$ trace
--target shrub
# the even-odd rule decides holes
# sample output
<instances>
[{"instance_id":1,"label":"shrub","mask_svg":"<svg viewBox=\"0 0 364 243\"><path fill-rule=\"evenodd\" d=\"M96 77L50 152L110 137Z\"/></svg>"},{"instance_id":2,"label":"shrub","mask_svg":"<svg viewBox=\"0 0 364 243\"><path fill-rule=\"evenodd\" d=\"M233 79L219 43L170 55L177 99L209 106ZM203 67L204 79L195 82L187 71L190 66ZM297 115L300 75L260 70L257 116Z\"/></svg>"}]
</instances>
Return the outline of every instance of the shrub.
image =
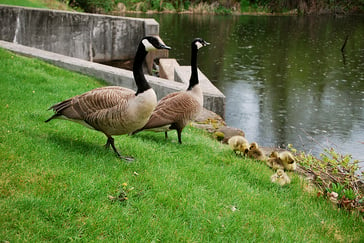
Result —
<instances>
[{"instance_id":1,"label":"shrub","mask_svg":"<svg viewBox=\"0 0 364 243\"><path fill-rule=\"evenodd\" d=\"M113 10L115 6L115 2L112 0L70 0L69 3L70 6L74 8L80 8L84 10L85 12L96 13L105 12L109 12Z\"/></svg>"},{"instance_id":2,"label":"shrub","mask_svg":"<svg viewBox=\"0 0 364 243\"><path fill-rule=\"evenodd\" d=\"M288 148L295 154L297 162L299 166L299 171L309 178L311 178L313 183L318 187L320 191L319 195L326 195L329 199L333 192L337 193L334 194L336 198L335 203L337 203L339 207L343 207L349 210L356 209L363 214L364 212L364 205L363 201L364 193L364 184L362 181L358 172L358 160L352 160L351 155L343 155L337 152L332 148L324 150L324 153L320 154L320 158L317 158L312 155L303 152L299 152L291 146Z\"/></svg>"}]
</instances>

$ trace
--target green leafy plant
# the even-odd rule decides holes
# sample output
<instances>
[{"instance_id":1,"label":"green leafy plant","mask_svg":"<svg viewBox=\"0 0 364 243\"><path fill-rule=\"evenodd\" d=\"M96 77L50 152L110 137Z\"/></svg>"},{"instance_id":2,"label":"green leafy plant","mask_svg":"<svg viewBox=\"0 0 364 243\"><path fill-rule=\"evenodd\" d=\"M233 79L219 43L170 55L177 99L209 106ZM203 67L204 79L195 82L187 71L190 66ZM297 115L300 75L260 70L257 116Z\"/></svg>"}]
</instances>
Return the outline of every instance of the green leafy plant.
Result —
<instances>
[{"instance_id":1,"label":"green leafy plant","mask_svg":"<svg viewBox=\"0 0 364 243\"><path fill-rule=\"evenodd\" d=\"M345 187L346 186L339 183L332 183L331 188L327 188L327 191L330 192L336 192L338 194L338 198L341 198L343 195L343 191Z\"/></svg>"},{"instance_id":2,"label":"green leafy plant","mask_svg":"<svg viewBox=\"0 0 364 243\"><path fill-rule=\"evenodd\" d=\"M352 188L348 188L350 189L343 189L343 193L342 191L343 196L346 196L344 197L350 200L353 200L357 198L357 195Z\"/></svg>"}]
</instances>

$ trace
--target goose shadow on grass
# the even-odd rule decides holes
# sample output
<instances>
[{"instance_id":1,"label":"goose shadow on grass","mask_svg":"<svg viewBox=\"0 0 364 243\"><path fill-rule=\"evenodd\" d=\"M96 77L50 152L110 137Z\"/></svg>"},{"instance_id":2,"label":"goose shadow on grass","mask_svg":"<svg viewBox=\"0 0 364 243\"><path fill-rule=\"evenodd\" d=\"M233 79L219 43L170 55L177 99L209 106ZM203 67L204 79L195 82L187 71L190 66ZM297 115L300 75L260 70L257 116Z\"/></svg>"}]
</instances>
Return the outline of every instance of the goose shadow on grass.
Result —
<instances>
[{"instance_id":1,"label":"goose shadow on grass","mask_svg":"<svg viewBox=\"0 0 364 243\"><path fill-rule=\"evenodd\" d=\"M76 138L67 136L67 135L60 133L54 133L50 132L52 133L48 133L47 140L48 143L52 143L57 145L60 149L68 153L88 154L96 157L101 155L104 156L110 153L110 154L115 155L112 149L106 149L103 142L99 143L95 141L93 142L86 140ZM96 140L99 141L99 139Z\"/></svg>"},{"instance_id":2,"label":"goose shadow on grass","mask_svg":"<svg viewBox=\"0 0 364 243\"><path fill-rule=\"evenodd\" d=\"M107 156L107 157L111 156L118 158L115 154L112 148L106 149L105 147L106 137L102 136L95 138L91 141L88 139L84 139L81 137L73 137L68 134L54 131L49 131L46 136L47 143L55 145L56 149L61 150L68 154L83 154L87 153L88 156L94 157ZM189 149L193 149L197 147L196 143L189 142L187 138L182 144L178 144L177 134L174 135L172 131L168 133L169 137L165 139L164 133L158 133L151 131L147 131L132 135L128 135L114 136L117 149L124 155L131 156L137 159L138 155L133 153L133 148L130 148L130 146L126 140L140 140L136 143L144 143L146 148L152 144L157 144L160 146L169 146L172 150L176 149L179 150L184 148Z\"/></svg>"}]
</instances>

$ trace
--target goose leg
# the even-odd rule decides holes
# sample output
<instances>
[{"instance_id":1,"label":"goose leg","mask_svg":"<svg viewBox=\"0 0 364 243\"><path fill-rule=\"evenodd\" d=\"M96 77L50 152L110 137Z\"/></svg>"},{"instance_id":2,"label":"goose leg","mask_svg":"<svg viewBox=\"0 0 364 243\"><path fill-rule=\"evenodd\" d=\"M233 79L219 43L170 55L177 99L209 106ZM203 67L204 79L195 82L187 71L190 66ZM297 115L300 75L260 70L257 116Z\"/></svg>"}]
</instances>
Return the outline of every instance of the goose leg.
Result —
<instances>
[{"instance_id":1,"label":"goose leg","mask_svg":"<svg viewBox=\"0 0 364 243\"><path fill-rule=\"evenodd\" d=\"M169 133L165 132L165 139L168 139L168 134Z\"/></svg>"},{"instance_id":2,"label":"goose leg","mask_svg":"<svg viewBox=\"0 0 364 243\"><path fill-rule=\"evenodd\" d=\"M107 150L110 146L110 144L112 148L119 158L122 159L129 161L133 161L135 159L131 157L122 156L118 151L115 146L114 142L114 138L113 138L110 136L108 136L107 141L106 145L105 143L105 148L107 148Z\"/></svg>"},{"instance_id":3,"label":"goose leg","mask_svg":"<svg viewBox=\"0 0 364 243\"><path fill-rule=\"evenodd\" d=\"M181 137L182 129L180 128L175 129L177 130L178 140L179 144L183 144L182 143Z\"/></svg>"}]
</instances>

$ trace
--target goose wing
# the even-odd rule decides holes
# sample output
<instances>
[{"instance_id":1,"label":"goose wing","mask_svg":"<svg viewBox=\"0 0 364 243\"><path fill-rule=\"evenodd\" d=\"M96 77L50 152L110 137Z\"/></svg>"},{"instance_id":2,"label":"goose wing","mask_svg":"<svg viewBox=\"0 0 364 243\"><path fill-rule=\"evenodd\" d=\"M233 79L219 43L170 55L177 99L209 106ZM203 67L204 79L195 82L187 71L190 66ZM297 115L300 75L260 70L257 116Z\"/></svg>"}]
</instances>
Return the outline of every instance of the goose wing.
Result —
<instances>
[{"instance_id":1,"label":"goose wing","mask_svg":"<svg viewBox=\"0 0 364 243\"><path fill-rule=\"evenodd\" d=\"M49 108L52 109L56 112L56 115L62 115L69 119L78 120L85 120L90 117L99 112L111 109L117 106L122 106L126 104L128 99L136 93L134 91L126 88L115 86L109 86L95 89L61 102Z\"/></svg>"},{"instance_id":2,"label":"goose wing","mask_svg":"<svg viewBox=\"0 0 364 243\"><path fill-rule=\"evenodd\" d=\"M184 126L192 119L197 115L200 110L200 105L198 101L191 95L186 92L176 92L168 95L159 101L148 122L144 127L144 129L147 129L160 127L175 123L178 123Z\"/></svg>"}]
</instances>

